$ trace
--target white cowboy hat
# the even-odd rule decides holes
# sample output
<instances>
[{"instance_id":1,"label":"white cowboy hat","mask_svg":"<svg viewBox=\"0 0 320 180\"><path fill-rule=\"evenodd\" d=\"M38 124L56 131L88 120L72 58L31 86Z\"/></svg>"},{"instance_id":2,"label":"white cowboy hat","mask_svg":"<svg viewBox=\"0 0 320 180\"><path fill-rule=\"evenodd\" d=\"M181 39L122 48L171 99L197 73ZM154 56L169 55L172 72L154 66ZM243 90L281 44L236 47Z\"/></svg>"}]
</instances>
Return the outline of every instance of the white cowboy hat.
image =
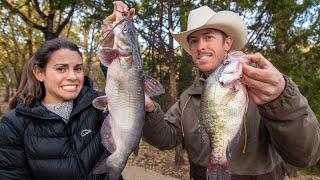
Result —
<instances>
[{"instance_id":1,"label":"white cowboy hat","mask_svg":"<svg viewBox=\"0 0 320 180\"><path fill-rule=\"evenodd\" d=\"M191 53L187 39L190 34L198 30L209 28L217 29L222 31L232 38L233 42L231 49L234 50L241 50L245 46L247 38L247 28L244 22L240 16L236 13L231 11L222 11L216 12L207 6L203 6L190 11L188 18L187 30L176 34L171 33L173 37L181 46L184 50L185 49L190 55Z\"/></svg>"}]
</instances>

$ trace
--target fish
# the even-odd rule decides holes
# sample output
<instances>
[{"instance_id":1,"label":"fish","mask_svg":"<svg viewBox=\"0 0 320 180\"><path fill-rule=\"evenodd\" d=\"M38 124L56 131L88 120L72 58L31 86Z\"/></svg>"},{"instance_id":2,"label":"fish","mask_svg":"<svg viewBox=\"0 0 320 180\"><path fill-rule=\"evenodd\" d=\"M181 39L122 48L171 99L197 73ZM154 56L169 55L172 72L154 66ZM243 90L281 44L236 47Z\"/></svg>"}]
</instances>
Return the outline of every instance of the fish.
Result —
<instances>
[{"instance_id":1,"label":"fish","mask_svg":"<svg viewBox=\"0 0 320 180\"><path fill-rule=\"evenodd\" d=\"M127 11L128 7L119 0L114 3L114 13L106 18L105 26L112 38L104 38L102 45L98 51L98 57L103 66L108 67L106 78L105 95L95 98L92 103L94 107L108 113L102 125L100 133L101 135L101 141L104 147L112 154L105 159L97 164L93 170L93 174L107 173L110 180L119 179L129 157L138 147L142 134L142 129L144 125L145 113L145 94L151 97L162 94L165 90L159 81L143 73L143 62L141 58L139 45L133 22L134 9ZM119 9L125 10L119 13ZM115 20L111 25L112 20Z\"/></svg>"},{"instance_id":2,"label":"fish","mask_svg":"<svg viewBox=\"0 0 320 180\"><path fill-rule=\"evenodd\" d=\"M216 70L207 77L206 81L205 81L200 103L200 120L199 120L201 128L208 134L211 147L211 151L208 162L207 175L207 179L216 180L227 180L231 179L228 162L231 158L232 151L235 143L239 143L240 136L245 114L247 110L249 100L247 91L245 85L240 82L240 80L242 73L242 63L248 64L249 62L244 53L240 51L231 51Z\"/></svg>"}]
</instances>

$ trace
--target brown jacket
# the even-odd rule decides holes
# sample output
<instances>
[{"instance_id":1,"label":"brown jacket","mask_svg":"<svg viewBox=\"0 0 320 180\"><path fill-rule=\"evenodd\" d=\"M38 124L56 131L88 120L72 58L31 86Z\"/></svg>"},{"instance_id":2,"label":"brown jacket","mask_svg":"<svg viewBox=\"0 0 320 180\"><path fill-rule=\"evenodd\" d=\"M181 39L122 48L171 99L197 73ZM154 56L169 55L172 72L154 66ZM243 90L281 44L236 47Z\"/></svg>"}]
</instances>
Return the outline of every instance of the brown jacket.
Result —
<instances>
[{"instance_id":1,"label":"brown jacket","mask_svg":"<svg viewBox=\"0 0 320 180\"><path fill-rule=\"evenodd\" d=\"M240 143L236 144L232 153L230 162L230 171L234 179L283 179L284 174L281 167L283 160L295 166L301 167L315 164L318 160L320 156L320 127L314 114L308 104L306 98L302 96L293 81L285 77L286 85L284 92L275 100L267 104L258 106L250 101L244 125L241 131ZM156 109L152 112L146 114L146 122L143 132L145 139L152 145L160 149L170 149L182 142L188 154L191 165L191 172L195 171L199 168L207 166L210 149L209 139L205 132L200 132L199 124L200 110L200 102L204 79L197 77L194 83L180 96L180 100L177 102L164 114L161 110L160 106L156 103ZM205 134L204 141L201 141L201 133Z\"/></svg>"}]
</instances>

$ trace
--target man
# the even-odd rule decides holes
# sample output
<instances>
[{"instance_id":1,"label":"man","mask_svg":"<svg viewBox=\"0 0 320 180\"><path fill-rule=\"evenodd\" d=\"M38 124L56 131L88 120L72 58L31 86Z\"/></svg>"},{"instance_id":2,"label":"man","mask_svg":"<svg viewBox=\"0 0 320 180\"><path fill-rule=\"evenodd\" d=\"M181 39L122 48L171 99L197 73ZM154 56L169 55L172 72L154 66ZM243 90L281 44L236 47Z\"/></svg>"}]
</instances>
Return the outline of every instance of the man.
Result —
<instances>
[{"instance_id":1,"label":"man","mask_svg":"<svg viewBox=\"0 0 320 180\"><path fill-rule=\"evenodd\" d=\"M232 179L284 179L283 161L299 167L313 165L318 161L320 153L320 130L315 116L310 108L306 99L300 93L296 85L287 77L283 75L267 60L261 54L257 53L252 55L247 55L251 62L257 64L259 68L255 68L243 63L243 74L241 82L246 85L250 99L245 127L247 132L241 134L242 141L235 145L229 164ZM164 114L157 103L146 97L146 121L143 132L145 139L152 145L160 149L170 149L182 142L189 156L190 168L190 178L195 179L206 179L206 168L211 149L208 137L201 138L205 132L199 128L200 102L204 81L223 61L224 57L232 50L241 50L246 43L247 31L245 24L238 14L228 11L215 12L205 5L190 12L188 19L188 26L187 31L172 35L175 39L192 57L194 63L200 72L191 86L182 93L179 100Z\"/></svg>"}]
</instances>

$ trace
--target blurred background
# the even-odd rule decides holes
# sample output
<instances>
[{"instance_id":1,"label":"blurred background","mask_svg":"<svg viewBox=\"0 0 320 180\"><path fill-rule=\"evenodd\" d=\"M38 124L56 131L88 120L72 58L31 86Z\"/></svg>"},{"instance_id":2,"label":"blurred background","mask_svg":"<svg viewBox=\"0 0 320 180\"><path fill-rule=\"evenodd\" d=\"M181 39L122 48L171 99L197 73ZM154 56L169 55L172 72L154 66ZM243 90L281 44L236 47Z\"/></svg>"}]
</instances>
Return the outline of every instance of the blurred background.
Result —
<instances>
[{"instance_id":1,"label":"blurred background","mask_svg":"<svg viewBox=\"0 0 320 180\"><path fill-rule=\"evenodd\" d=\"M260 52L282 72L294 80L298 85L301 92L308 100L319 121L320 118L320 19L320 6L318 0L264 0L219 1L207 0L133 0L124 2L136 9L136 16L134 21L139 40L145 73L158 79L165 87L167 93L155 98L162 106L165 111L179 98L179 94L192 83L195 76L196 70L193 66L191 57L179 47L170 35L170 30L177 32L186 30L188 12L196 7L207 5L216 11L229 10L239 13L246 23L249 31L248 42L244 50L245 53ZM0 114L6 113L8 102L17 89L20 80L23 67L40 45L46 40L58 37L71 40L80 46L84 59L85 74L92 79L97 90L103 91L105 83L96 55L98 45L103 37L102 25L103 19L112 13L113 5L111 0L5 0L0 0ZM312 168L302 169L305 173L316 175L320 174L320 162Z\"/></svg>"}]
</instances>

